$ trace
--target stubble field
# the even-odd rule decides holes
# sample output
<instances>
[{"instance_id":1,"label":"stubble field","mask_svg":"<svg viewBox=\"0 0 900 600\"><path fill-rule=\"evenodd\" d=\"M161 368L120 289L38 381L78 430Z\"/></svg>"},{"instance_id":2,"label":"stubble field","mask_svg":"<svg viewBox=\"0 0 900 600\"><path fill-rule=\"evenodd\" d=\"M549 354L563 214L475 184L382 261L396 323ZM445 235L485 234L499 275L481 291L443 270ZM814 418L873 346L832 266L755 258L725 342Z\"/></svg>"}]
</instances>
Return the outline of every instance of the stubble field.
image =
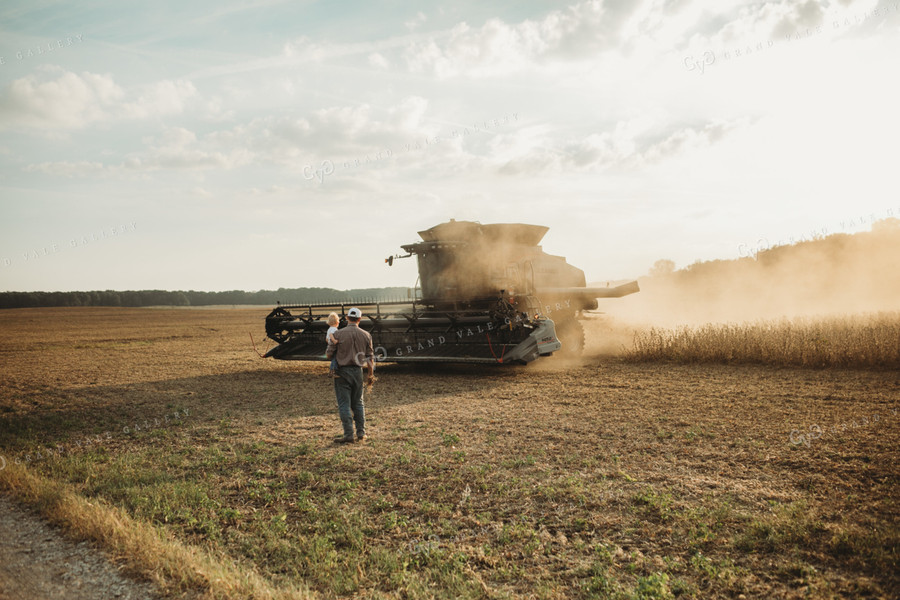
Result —
<instances>
[{"instance_id":1,"label":"stubble field","mask_svg":"<svg viewBox=\"0 0 900 600\"><path fill-rule=\"evenodd\" d=\"M757 366L636 364L596 352L603 344L589 344L589 356L574 365L550 358L525 367L501 367L381 365L375 390L367 399L370 442L346 447L330 443L340 429L326 363L289 363L261 360L252 350L249 331L260 345L265 309L212 310L83 308L0 311L0 465L0 490L66 525L73 536L96 540L135 577L152 580L170 597L565 598L892 598L900 595L900 522L897 443L900 438L900 375L894 370L804 369Z\"/></svg>"}]
</instances>

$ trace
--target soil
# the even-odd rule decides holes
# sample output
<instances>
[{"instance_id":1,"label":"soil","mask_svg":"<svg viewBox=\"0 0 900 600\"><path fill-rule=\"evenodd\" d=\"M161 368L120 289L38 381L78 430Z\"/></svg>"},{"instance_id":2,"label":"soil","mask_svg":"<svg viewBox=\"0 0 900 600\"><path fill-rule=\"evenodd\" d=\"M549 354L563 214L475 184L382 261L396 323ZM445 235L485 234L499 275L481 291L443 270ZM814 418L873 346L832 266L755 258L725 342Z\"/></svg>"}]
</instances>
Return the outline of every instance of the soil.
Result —
<instances>
[{"instance_id":1,"label":"soil","mask_svg":"<svg viewBox=\"0 0 900 600\"><path fill-rule=\"evenodd\" d=\"M435 473L423 476L401 466L384 472L385 483L365 485L359 494L384 495L413 528L422 518L421 501L459 507L452 517L464 528L461 540L485 529L475 518L490 513L493 531L521 517L540 524L543 553L522 558L526 573L518 579L500 579L486 562L472 566L484 585L502 593L524 597L532 586L548 579L577 586L577 569L561 557L587 561L578 548L604 543L614 548L613 569L660 572L670 560L690 561L692 546L672 528L682 514L728 506L763 523L776 517L775 508L798 502L821 523L796 539L815 538L807 549L736 551L732 531L725 530L703 547L704 555L738 566L745 597L894 597L900 590L898 570L877 568L863 556L836 557L827 552L834 535L843 530L878 532L889 545L897 540L900 473L896 451L900 433L900 374L891 371L825 370L717 365L630 364L603 352L620 344L597 342L595 328L588 326L587 357L576 363L544 358L528 366L499 367L380 365L375 392L367 400L370 442L342 458L347 477L364 477L370 466L386 464L413 443ZM151 443L205 445L230 435L287 449L304 443L321 456L347 451L330 443L339 429L326 363L262 361L252 349L249 332L264 353L263 309L210 310L85 308L0 310L0 418L21 431L38 424L36 444L78 453L82 443L103 445L111 454L149 443L125 432L153 420L172 433ZM42 587L14 588L52 584L68 598L117 596L73 594L108 576L93 576L81 559L96 553L83 544L66 546L48 529L2 502L0 536L17 542L0 546L0 586L11 598L56 597ZM555 489L585 489L597 496L552 502L541 490L552 484ZM695 576L701 597L737 596L717 582ZM401 552L410 540L388 532L372 538L371 542ZM0 433L0 455L26 461L25 451ZM107 585L123 594L149 594L147 587L129 587L110 576ZM672 499L671 505L642 503L648 489ZM884 564L896 565L896 546L876 549ZM477 464L492 468L490 477L468 481ZM182 425L166 425L174 410L190 410ZM281 511L300 521L291 507L256 506L251 509ZM495 486L508 483L517 496L498 497ZM86 433L65 429L74 418ZM43 576L25 574L30 562ZM279 468L303 470L300 463ZM651 513L647 506L674 514Z\"/></svg>"},{"instance_id":2,"label":"soil","mask_svg":"<svg viewBox=\"0 0 900 600\"><path fill-rule=\"evenodd\" d=\"M28 510L0 496L0 566L0 598L11 600L94 600L98 599L147 600L158 598L151 584L136 582L122 575L114 564L88 542L74 542Z\"/></svg>"}]
</instances>

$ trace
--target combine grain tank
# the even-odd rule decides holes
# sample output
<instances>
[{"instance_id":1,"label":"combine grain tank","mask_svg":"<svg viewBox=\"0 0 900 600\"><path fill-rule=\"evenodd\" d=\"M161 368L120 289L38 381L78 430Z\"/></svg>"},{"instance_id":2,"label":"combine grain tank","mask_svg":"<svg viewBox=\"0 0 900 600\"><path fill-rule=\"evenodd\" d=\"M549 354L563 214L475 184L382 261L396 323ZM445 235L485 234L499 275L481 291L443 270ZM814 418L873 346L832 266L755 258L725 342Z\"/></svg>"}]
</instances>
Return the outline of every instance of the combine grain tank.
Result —
<instances>
[{"instance_id":1,"label":"combine grain tank","mask_svg":"<svg viewBox=\"0 0 900 600\"><path fill-rule=\"evenodd\" d=\"M416 256L420 283L409 299L386 302L277 306L266 318L266 334L279 345L268 351L266 357L291 360L325 360L326 315L333 311L341 315L344 327L346 310L356 305L364 312L361 327L372 334L378 361L412 362L525 363L561 350L576 355L583 349L584 335L578 319L583 311L598 308L597 298L619 297L639 291L637 281L614 287L586 288L584 272L566 262L565 258L544 253L539 244L549 228L525 224L486 224L452 220L418 233L423 241L402 246L406 255L389 257L385 262L391 266L395 260Z\"/></svg>"}]
</instances>

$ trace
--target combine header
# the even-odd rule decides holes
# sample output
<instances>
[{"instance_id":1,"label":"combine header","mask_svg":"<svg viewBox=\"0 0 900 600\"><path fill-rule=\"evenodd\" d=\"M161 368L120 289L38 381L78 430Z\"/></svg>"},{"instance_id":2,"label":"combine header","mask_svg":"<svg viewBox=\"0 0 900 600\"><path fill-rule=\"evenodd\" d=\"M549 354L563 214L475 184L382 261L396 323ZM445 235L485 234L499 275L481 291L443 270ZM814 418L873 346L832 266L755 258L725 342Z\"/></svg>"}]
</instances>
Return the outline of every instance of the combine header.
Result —
<instances>
[{"instance_id":1,"label":"combine header","mask_svg":"<svg viewBox=\"0 0 900 600\"><path fill-rule=\"evenodd\" d=\"M366 303L352 302L322 305L278 305L266 318L266 334L278 344L264 356L288 360L325 360L327 315L337 311L344 327L346 311L354 305L364 312L360 326L372 334L377 361L408 362L526 363L563 349L567 354L580 354L585 338L578 319L583 311L598 308L597 298L621 297L639 291L637 282L602 288L586 288L584 272L566 262L564 258L544 253L538 244L549 228L525 224L486 224L452 220L418 233L423 241L401 246L407 254L388 257L385 262L391 266L395 259L417 256L420 286L408 300Z\"/></svg>"}]
</instances>

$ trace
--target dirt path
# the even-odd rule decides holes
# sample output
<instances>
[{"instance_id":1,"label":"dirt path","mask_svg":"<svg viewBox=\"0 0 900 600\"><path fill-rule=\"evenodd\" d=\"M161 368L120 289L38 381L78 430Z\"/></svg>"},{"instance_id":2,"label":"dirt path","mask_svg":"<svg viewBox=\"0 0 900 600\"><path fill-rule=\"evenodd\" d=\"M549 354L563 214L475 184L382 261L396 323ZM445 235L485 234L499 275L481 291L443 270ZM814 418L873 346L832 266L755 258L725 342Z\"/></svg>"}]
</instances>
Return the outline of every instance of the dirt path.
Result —
<instances>
[{"instance_id":1,"label":"dirt path","mask_svg":"<svg viewBox=\"0 0 900 600\"><path fill-rule=\"evenodd\" d=\"M104 555L85 542L76 543L66 538L57 530L38 517L0 495L0 596L1 600L42 600L46 599L87 600L103 599L138 600L159 598L151 584L135 582L123 576Z\"/></svg>"}]
</instances>

